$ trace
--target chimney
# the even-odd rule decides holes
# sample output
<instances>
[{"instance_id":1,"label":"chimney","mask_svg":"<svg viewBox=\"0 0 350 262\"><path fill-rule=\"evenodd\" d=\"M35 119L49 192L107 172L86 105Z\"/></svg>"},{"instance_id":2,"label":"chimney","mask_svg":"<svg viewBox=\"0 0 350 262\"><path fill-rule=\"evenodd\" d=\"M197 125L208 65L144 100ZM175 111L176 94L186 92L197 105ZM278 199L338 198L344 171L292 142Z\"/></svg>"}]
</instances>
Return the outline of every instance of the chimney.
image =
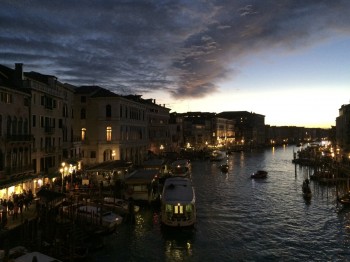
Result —
<instances>
[{"instance_id":1,"label":"chimney","mask_svg":"<svg viewBox=\"0 0 350 262\"><path fill-rule=\"evenodd\" d=\"M16 86L17 87L21 87L19 88L23 87L23 64L21 63L15 63L15 71L14 82Z\"/></svg>"}]
</instances>

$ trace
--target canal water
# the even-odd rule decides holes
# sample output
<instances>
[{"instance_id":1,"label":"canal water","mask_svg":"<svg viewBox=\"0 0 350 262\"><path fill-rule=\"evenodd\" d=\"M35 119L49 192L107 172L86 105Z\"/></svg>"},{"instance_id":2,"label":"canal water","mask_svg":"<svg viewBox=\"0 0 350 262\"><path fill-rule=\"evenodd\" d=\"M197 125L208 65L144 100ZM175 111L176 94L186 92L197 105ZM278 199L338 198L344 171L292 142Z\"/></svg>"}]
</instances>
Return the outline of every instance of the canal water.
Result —
<instances>
[{"instance_id":1,"label":"canal water","mask_svg":"<svg viewBox=\"0 0 350 262\"><path fill-rule=\"evenodd\" d=\"M336 187L322 186L311 180L311 187L313 194L311 201L307 202L303 199L301 188L303 180L312 172L309 168L296 166L292 162L293 152L297 150L293 145L248 152L236 152L228 156L229 172L225 174L221 173L218 162L202 161L192 161L192 177L196 192L198 221L194 229L171 230L162 228L160 224L159 210L155 208L143 208L137 216L135 225L123 224L115 233L104 238L105 247L91 255L91 261L239 261L350 261L350 211L336 205ZM263 169L269 172L266 180L251 180L250 175L258 169Z\"/></svg>"}]
</instances>

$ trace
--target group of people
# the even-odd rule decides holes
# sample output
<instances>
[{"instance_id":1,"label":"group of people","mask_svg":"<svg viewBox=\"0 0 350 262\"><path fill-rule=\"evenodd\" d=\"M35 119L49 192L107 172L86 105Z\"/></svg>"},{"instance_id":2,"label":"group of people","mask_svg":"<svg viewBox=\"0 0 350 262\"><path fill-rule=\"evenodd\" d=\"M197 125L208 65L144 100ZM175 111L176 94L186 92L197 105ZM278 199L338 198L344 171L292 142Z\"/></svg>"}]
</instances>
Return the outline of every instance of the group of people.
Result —
<instances>
[{"instance_id":1,"label":"group of people","mask_svg":"<svg viewBox=\"0 0 350 262\"><path fill-rule=\"evenodd\" d=\"M14 220L18 219L18 215L19 215L23 214L24 210L28 209L32 202L34 197L32 191L29 189L28 191L24 190L23 193L19 194L14 194L8 199L0 199L0 211L1 209L0 218L0 224L2 229L6 226L8 219L9 216L11 216L13 220Z\"/></svg>"}]
</instances>

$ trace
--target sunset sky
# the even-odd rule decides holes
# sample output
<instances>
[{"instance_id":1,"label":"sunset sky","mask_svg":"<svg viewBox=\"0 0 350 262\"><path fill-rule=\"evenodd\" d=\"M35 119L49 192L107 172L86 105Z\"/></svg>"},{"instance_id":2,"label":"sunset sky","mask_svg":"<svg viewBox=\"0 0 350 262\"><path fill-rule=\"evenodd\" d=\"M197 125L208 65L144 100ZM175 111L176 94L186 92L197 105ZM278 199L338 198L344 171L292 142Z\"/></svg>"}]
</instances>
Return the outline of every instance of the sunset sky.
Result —
<instances>
[{"instance_id":1,"label":"sunset sky","mask_svg":"<svg viewBox=\"0 0 350 262\"><path fill-rule=\"evenodd\" d=\"M141 94L143 98L154 98L158 104L163 104L174 112L200 111L204 112L247 111L265 115L265 124L331 128L342 104L350 104L350 0L344 0L215 0L211 1L187 0L180 1L174 0L135 1L127 0L76 0L64 1L0 0L0 64L13 68L15 63L24 63L24 71L36 71L43 74L55 75L59 81L77 85L98 85L119 94Z\"/></svg>"}]
</instances>

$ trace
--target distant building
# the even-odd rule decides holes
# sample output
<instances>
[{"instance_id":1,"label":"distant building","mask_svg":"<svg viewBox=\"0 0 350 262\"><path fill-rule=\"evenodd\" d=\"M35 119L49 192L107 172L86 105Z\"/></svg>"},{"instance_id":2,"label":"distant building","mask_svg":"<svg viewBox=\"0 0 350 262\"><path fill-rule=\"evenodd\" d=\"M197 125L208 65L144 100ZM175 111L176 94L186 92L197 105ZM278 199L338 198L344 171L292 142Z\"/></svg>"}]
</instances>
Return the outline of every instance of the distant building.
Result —
<instances>
[{"instance_id":1,"label":"distant building","mask_svg":"<svg viewBox=\"0 0 350 262\"><path fill-rule=\"evenodd\" d=\"M168 151L179 152L180 148L184 147L185 145L184 140L183 125L183 121L184 119L182 114L179 114L175 112L174 113L170 113L169 126L171 145Z\"/></svg>"},{"instance_id":2,"label":"distant building","mask_svg":"<svg viewBox=\"0 0 350 262\"><path fill-rule=\"evenodd\" d=\"M236 143L240 143L244 145L255 146L260 146L265 144L265 116L263 115L245 111L225 111L217 114L217 118L218 117L229 119L234 121L235 131L234 129Z\"/></svg>"},{"instance_id":3,"label":"distant building","mask_svg":"<svg viewBox=\"0 0 350 262\"><path fill-rule=\"evenodd\" d=\"M350 152L350 104L346 104L348 105L342 105L340 109L339 110L339 115L336 119L336 138L337 144L341 149L344 153L344 151L348 153Z\"/></svg>"},{"instance_id":4,"label":"distant building","mask_svg":"<svg viewBox=\"0 0 350 262\"><path fill-rule=\"evenodd\" d=\"M212 145L216 142L216 138L213 132L213 120L216 114L215 113L201 112L189 112L180 114L183 118L183 131L185 146L189 146L197 148L202 148L209 144Z\"/></svg>"}]
</instances>

